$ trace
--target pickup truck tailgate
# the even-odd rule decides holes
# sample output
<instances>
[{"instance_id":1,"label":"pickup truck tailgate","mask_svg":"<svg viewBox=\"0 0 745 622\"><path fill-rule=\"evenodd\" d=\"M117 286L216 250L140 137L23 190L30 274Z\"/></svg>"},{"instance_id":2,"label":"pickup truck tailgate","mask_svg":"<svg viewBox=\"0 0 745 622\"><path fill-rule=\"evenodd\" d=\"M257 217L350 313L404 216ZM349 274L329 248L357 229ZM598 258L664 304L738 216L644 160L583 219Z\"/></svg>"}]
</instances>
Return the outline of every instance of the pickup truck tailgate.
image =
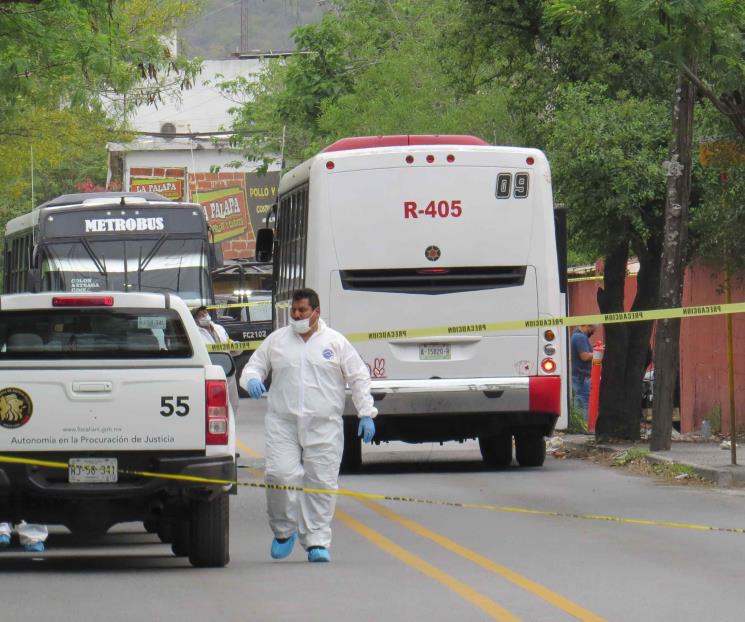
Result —
<instances>
[{"instance_id":1,"label":"pickup truck tailgate","mask_svg":"<svg viewBox=\"0 0 745 622\"><path fill-rule=\"evenodd\" d=\"M203 367L149 367L121 369L0 369L0 452L44 451L135 450L196 450L205 448L205 372Z\"/></svg>"}]
</instances>

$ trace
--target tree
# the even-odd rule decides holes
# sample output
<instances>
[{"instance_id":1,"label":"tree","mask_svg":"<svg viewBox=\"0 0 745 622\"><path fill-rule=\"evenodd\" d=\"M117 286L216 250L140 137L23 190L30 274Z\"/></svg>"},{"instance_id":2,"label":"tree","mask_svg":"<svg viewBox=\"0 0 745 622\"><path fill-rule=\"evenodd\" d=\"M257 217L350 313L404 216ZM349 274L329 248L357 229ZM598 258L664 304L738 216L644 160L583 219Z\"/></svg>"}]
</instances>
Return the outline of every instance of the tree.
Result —
<instances>
[{"instance_id":1,"label":"tree","mask_svg":"<svg viewBox=\"0 0 745 622\"><path fill-rule=\"evenodd\" d=\"M637 291L631 310L651 309L656 306L661 238L660 222L664 201L663 172L658 164L665 154L669 132L666 107L660 101L638 99L627 95L610 98L604 85L567 85L559 102L547 148L552 161L557 198L568 206L570 224L575 236L575 244L605 258L604 285L598 292L598 306L603 313L624 311L624 289L628 257L632 251L639 259L640 270L637 276ZM606 350L600 394L600 414L596 430L599 437L638 438L642 384L641 379L647 358L652 327L650 322L605 325Z\"/></svg>"},{"instance_id":2,"label":"tree","mask_svg":"<svg viewBox=\"0 0 745 622\"><path fill-rule=\"evenodd\" d=\"M288 165L298 163L341 136L390 133L474 133L494 141L509 142L514 137L503 94L499 89L487 88L472 93L455 78L452 69L454 57L443 43L442 31L447 29L458 3L451 0L420 1L400 0L383 3L372 3L360 0L340 0L320 23L297 29L294 34L299 55L269 64L267 72L256 81L236 81L222 85L238 102L234 129L251 134L241 142L246 159L261 159L267 165L282 150Z\"/></svg>"},{"instance_id":3,"label":"tree","mask_svg":"<svg viewBox=\"0 0 745 622\"><path fill-rule=\"evenodd\" d=\"M42 0L36 4L4 3L0 6L0 177L0 227L9 219L58 194L75 191L77 184L89 178L97 184L106 184L106 141L125 137L116 129L123 126L124 114L129 107L143 101L155 101L189 86L199 67L199 60L192 61L172 53L164 38L180 20L198 7L197 2L130 0L126 2L114 0ZM104 106L104 99L118 98L118 107Z\"/></svg>"}]
</instances>

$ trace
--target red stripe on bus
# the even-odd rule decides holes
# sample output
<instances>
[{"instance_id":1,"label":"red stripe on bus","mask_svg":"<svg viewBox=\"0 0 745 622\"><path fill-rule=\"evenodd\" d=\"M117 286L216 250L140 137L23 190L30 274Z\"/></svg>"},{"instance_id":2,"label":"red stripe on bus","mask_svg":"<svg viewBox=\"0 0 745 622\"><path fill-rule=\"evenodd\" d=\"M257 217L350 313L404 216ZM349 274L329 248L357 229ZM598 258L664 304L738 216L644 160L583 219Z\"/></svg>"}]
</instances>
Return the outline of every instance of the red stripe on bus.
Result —
<instances>
[{"instance_id":1,"label":"red stripe on bus","mask_svg":"<svg viewBox=\"0 0 745 622\"><path fill-rule=\"evenodd\" d=\"M529 379L529 408L530 412L537 412L554 414L560 416L561 390L561 380L560 376L531 376Z\"/></svg>"},{"instance_id":2,"label":"red stripe on bus","mask_svg":"<svg viewBox=\"0 0 745 622\"><path fill-rule=\"evenodd\" d=\"M429 145L489 145L485 141L477 137L469 135L390 135L386 136L372 136L352 137L341 139L323 149L322 152L330 152L381 147L391 147L416 145L420 146Z\"/></svg>"}]
</instances>

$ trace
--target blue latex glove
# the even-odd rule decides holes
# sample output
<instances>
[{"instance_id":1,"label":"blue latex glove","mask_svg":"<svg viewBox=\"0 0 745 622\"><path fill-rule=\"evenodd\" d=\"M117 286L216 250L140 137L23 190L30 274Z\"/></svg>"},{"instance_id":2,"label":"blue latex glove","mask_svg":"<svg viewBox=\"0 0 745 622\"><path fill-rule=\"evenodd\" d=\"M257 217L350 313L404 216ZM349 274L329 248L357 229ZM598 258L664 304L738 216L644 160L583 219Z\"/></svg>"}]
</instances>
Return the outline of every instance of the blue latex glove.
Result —
<instances>
[{"instance_id":1,"label":"blue latex glove","mask_svg":"<svg viewBox=\"0 0 745 622\"><path fill-rule=\"evenodd\" d=\"M246 387L249 394L251 398L256 399L260 399L262 394L266 392L266 389L263 383L257 378L251 378L248 382Z\"/></svg>"},{"instance_id":2,"label":"blue latex glove","mask_svg":"<svg viewBox=\"0 0 745 622\"><path fill-rule=\"evenodd\" d=\"M358 436L362 437L363 441L369 444L373 440L375 433L375 426L374 422L372 418L368 416L360 417L358 429Z\"/></svg>"}]
</instances>

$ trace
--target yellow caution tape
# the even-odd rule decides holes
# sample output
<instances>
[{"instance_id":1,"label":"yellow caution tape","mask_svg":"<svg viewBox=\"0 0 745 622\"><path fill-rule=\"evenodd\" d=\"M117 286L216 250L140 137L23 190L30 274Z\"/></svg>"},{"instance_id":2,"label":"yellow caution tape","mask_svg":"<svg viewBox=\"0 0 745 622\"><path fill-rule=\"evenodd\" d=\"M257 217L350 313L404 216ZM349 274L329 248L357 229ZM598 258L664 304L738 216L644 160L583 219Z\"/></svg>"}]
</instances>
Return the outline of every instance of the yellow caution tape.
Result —
<instances>
[{"instance_id":1,"label":"yellow caution tape","mask_svg":"<svg viewBox=\"0 0 745 622\"><path fill-rule=\"evenodd\" d=\"M225 343L215 344L206 344L207 350L211 352L229 352L237 350L256 350L264 340L253 340L251 341L243 341L239 342L235 341L230 341Z\"/></svg>"},{"instance_id":2,"label":"yellow caution tape","mask_svg":"<svg viewBox=\"0 0 745 622\"><path fill-rule=\"evenodd\" d=\"M605 278L601 275L595 275L597 276L578 277L574 277L566 279L568 283L589 281L602 280Z\"/></svg>"},{"instance_id":3,"label":"yellow caution tape","mask_svg":"<svg viewBox=\"0 0 745 622\"><path fill-rule=\"evenodd\" d=\"M240 486L260 489L283 490L315 494L324 494L356 498L452 507L534 515L592 520L625 524L662 527L693 530L745 534L745 528L733 527L723 527L641 519L636 519L590 514L549 511L498 505L459 502L351 491L343 489L334 490L254 482L245 482L145 471L125 469L118 469L118 473L139 477L154 478L220 486ZM68 470L68 463L0 455L0 463L8 463Z\"/></svg>"},{"instance_id":4,"label":"yellow caution tape","mask_svg":"<svg viewBox=\"0 0 745 622\"><path fill-rule=\"evenodd\" d=\"M577 326L587 324L613 324L620 323L721 315L745 312L745 303L720 304L649 310L525 320L515 320L490 323L480 323L453 325L434 327L401 329L351 333L345 335L350 342L359 342L440 336L475 334L532 328ZM256 349L263 340L244 342L232 342L228 344L210 345L207 349L211 351L249 350Z\"/></svg>"},{"instance_id":5,"label":"yellow caution tape","mask_svg":"<svg viewBox=\"0 0 745 622\"><path fill-rule=\"evenodd\" d=\"M745 303L731 303L699 306L599 314L578 316L506 321L491 323L480 323L421 328L363 332L346 334L347 339L352 342L398 339L406 338L469 334L555 326L564 327L588 324L608 324L717 315L745 312Z\"/></svg>"},{"instance_id":6,"label":"yellow caution tape","mask_svg":"<svg viewBox=\"0 0 745 622\"><path fill-rule=\"evenodd\" d=\"M207 305L205 309L220 309L239 308L261 306L271 305L271 300L266 300L264 301L259 301L239 303L233 303L219 304Z\"/></svg>"}]
</instances>

